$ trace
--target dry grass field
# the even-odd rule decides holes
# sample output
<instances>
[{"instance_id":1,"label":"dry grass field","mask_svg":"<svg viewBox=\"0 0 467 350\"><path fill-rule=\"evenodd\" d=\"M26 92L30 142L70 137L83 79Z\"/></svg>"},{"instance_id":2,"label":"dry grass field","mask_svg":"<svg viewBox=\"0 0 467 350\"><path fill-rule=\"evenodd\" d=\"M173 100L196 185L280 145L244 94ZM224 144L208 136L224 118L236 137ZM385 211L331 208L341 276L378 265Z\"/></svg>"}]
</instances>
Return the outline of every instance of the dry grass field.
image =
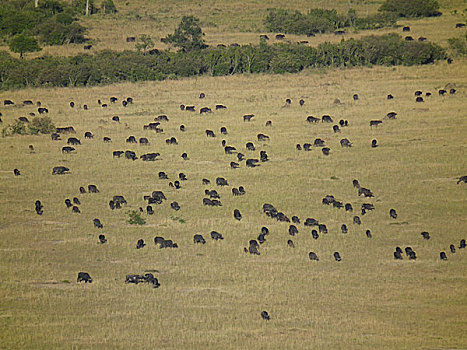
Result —
<instances>
[{"instance_id":1,"label":"dry grass field","mask_svg":"<svg viewBox=\"0 0 467 350\"><path fill-rule=\"evenodd\" d=\"M0 94L1 100L12 99L17 105L0 108L5 124L36 109L20 104L27 99L40 100L57 126L74 126L82 143L74 154L61 154L67 138L52 142L49 135L0 138L0 218L1 226L0 349L90 348L95 349L316 349L466 349L467 315L466 249L451 253L448 246L466 238L466 184L455 184L459 176L466 175L466 60L456 60L451 66L443 62L431 66L309 71L296 75L239 76L117 85L93 88L19 90ZM142 226L128 224L128 211L146 206L142 196L161 189L169 199L161 205L154 205L155 215L141 214L148 222ZM258 158L259 150L265 150L271 160L256 168L230 169L229 164L237 156L223 154L222 138L250 158ZM270 203L290 217L295 214L302 220L297 237L288 236L288 225L263 215L262 203ZM148 162L112 158L112 150L133 150L138 154L160 152L160 160ZM153 272L162 287L124 284L126 274ZM308 124L305 117L327 114L350 123L337 135L329 123ZM260 234L262 225L271 230L257 257L243 252L243 248ZM204 115L179 110L181 103L201 107L224 103L229 109ZM309 216L327 225L329 232L314 240L303 222ZM323 138L332 151L328 157L315 147L309 152L297 151L295 145ZM354 213L320 204L327 193L353 205ZM162 135L141 128L160 114L169 116ZM222 207L203 207L204 189L216 189L221 195ZM417 261L392 259L395 246L414 248ZM124 108L119 102L102 109L96 100L108 101L110 96L134 98L134 104ZM160 249L153 244L154 236L169 238L180 244L178 249ZM373 203L377 209L361 217L362 225L352 224L352 215L359 215L361 203ZM351 183L354 178L374 192L375 198L360 198ZM122 209L110 211L108 201L119 193L129 201ZM73 214L64 204L65 198L79 197L81 214ZM148 137L150 146L125 144L127 136ZM88 271L94 280L93 284L75 283L78 271ZM188 176L179 190L167 186L182 172ZM80 194L78 188L93 183L101 190L96 194ZM68 175L50 175L57 164L71 168ZM433 93L422 103L415 103L415 90ZM34 213L34 201L40 199L45 208L42 217ZM230 188L244 185L246 195L234 198ZM455 95L438 96L438 88L457 88ZM229 186L220 188L213 183L218 175L227 178ZM213 241L208 235L213 230L223 233L224 241ZM207 244L193 244L193 235L201 232ZM340 148L339 140L345 137L353 142L352 148ZM105 227L101 231L93 227L92 219L99 217ZM270 136L269 143L255 140L259 131ZM137 251L135 242L142 237L148 245ZM255 113L252 122L242 122L242 114ZM309 261L308 252L316 251L321 261ZM245 151L245 142L253 141L257 151ZM231 215L237 207L244 217L239 222ZM369 120L382 119L382 126L370 128ZM260 317L261 310L268 310L272 320L266 321ZM165 138L176 137L179 145L166 145ZM396 221L388 217L391 207L399 212ZM99 233L105 233L108 243L97 244ZM390 110L398 113L396 121L384 117ZM157 172L166 171L170 180L159 180ZM205 129L214 130L217 138L206 138ZM425 241L419 234L428 230L433 238ZM93 131L94 140L84 139L84 131ZM338 250L343 260L337 263L331 255ZM180 203L179 212L169 208L172 201ZM349 234L341 234L340 225L348 224ZM440 251L447 251L448 261L439 260ZM202 186L202 177L212 180L211 186ZM226 126L229 135L220 135L220 126ZM286 98L292 98L292 106L283 108ZM113 115L119 115L121 124L110 121ZM14 177L13 168L21 169L22 176ZM104 135L113 138L111 143L102 142ZM370 148L373 137L381 146ZM190 159L185 161L179 156L186 151ZM365 237L365 230L370 229L374 238ZM30 153L27 145L33 144L36 152ZM306 101L302 108L297 103L301 97ZM183 134L178 128L182 123L187 127ZM286 246L291 237L296 248ZM386 100L387 93L395 95L393 100ZM71 100L77 104L73 110L68 105ZM359 101L351 99L358 92Z\"/></svg>"}]
</instances>

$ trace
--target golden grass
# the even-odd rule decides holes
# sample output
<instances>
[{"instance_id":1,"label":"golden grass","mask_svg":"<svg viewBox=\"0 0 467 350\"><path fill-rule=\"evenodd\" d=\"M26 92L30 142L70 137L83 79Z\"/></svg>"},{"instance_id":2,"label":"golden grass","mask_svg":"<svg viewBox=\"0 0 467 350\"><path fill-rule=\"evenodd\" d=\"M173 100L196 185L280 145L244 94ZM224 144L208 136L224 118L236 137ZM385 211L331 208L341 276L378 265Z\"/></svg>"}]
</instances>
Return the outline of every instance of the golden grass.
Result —
<instances>
[{"instance_id":1,"label":"golden grass","mask_svg":"<svg viewBox=\"0 0 467 350\"><path fill-rule=\"evenodd\" d=\"M0 93L0 100L11 99L18 103L13 107L0 107L5 125L35 109L19 105L25 99L43 102L57 126L73 125L82 143L75 154L63 155L60 150L66 140L51 142L49 135L0 138L0 278L0 335L4 349L49 349L54 348L135 349L371 349L466 348L467 340L466 252L448 253L448 262L441 262L438 254L465 237L466 185L456 185L456 178L465 174L465 117L466 61L456 59L452 65L442 62L431 66L306 71L296 75L252 75L115 85L91 88L31 89ZM267 201L290 216L312 217L328 225L329 233L313 241L310 228L298 225L300 233L294 238L287 235L288 225L266 217L260 207ZM266 150L271 160L254 169L229 169L229 162L237 158L223 154L219 127L227 126L226 142L251 157L258 157L259 150ZM162 189L169 201L154 207L155 216L144 215L148 224L139 227L126 224L128 210L144 206L143 195ZM356 215L362 202L373 202L377 210L362 217L361 227L352 224L352 214L320 204L322 197L328 194L353 204ZM139 155L152 151L161 153L161 159L153 163L112 158L112 150L132 149ZM125 285L125 274L153 271L162 285L158 290L146 285ZM337 136L327 124L308 125L305 117L324 114L350 122ZM242 252L249 239L255 239L264 224L271 232L257 257ZM216 103L224 103L229 109L202 116L180 111L180 103L214 107ZM312 141L319 136L332 148L328 158L318 150L296 152L294 144ZM396 246L410 246L417 252L418 261L393 261L392 252ZM219 208L202 207L204 188L218 189L223 206ZM171 121L163 123L164 135L142 130L142 125L165 113ZM120 103L101 109L96 99L107 101L110 96L134 98L135 104L124 109ZM179 191L168 187L167 181L156 178L159 171L165 171L173 182L181 171L188 177ZM351 185L354 177L375 193L375 199L360 199ZM130 204L121 210L109 211L108 202L115 194L123 194ZM160 235L178 242L180 249L155 248L153 238ZM100 218L109 243L99 246L92 218ZM228 188L201 185L202 177L212 180L221 175L230 181ZM127 145L124 139L130 135L149 137L150 147ZM81 214L73 214L65 208L64 198L79 197ZM95 281L90 285L75 283L77 272L88 271ZM68 176L51 176L51 168L63 164L72 170ZM80 195L78 187L96 183L101 193ZM423 103L414 103L414 90L434 93ZM439 97L436 90L449 86L459 90L455 95ZM230 190L243 184L248 194L233 198ZM35 215L33 202L39 198L44 205L44 215ZM224 234L224 241L213 242L208 235L212 229ZM338 141L345 136L353 142L352 149L341 149ZM207 239L206 245L194 245L192 239L199 232ZM260 131L270 136L272 141L260 143L255 138ZM368 124L371 119L384 119L382 126L371 129ZM168 147L164 139L175 135L180 144ZM314 250L322 260L312 263L306 254ZM139 237L149 245L139 251L134 248ZM255 113L252 123L243 123L242 114ZM237 207L244 217L240 223L231 217ZM268 311L272 318L268 323L259 317L262 310ZM252 140L258 151L245 151L245 143ZM383 118L390 110L398 113L396 121ZM204 130L213 129L219 137L207 139ZM398 210L398 220L389 219L389 208ZM182 209L175 213L168 203L178 201ZM339 233L342 222L350 226L348 235ZM419 237L425 229L433 236L428 242ZM331 256L338 250L344 259L337 264ZM371 150L369 142L376 137L381 147ZM84 131L93 131L95 140L84 140ZM289 237L295 241L296 249L286 248ZM292 98L292 107L283 108L285 98ZM22 176L14 178L12 168L20 168ZM372 229L373 239L365 238L365 229ZM119 115L121 124L110 122L113 115ZM113 138L109 145L102 142L103 135ZM187 152L191 160L182 161L181 152ZM67 105L72 99L78 105L73 110ZM186 124L186 133L179 132L179 124ZM34 144L35 153L29 153L28 144ZM274 124L269 128L263 126L268 119ZM353 101L352 94L358 93L361 99ZM204 100L198 98L200 92L207 94ZM385 100L390 92L396 99ZM307 102L299 108L300 97Z\"/></svg>"}]
</instances>

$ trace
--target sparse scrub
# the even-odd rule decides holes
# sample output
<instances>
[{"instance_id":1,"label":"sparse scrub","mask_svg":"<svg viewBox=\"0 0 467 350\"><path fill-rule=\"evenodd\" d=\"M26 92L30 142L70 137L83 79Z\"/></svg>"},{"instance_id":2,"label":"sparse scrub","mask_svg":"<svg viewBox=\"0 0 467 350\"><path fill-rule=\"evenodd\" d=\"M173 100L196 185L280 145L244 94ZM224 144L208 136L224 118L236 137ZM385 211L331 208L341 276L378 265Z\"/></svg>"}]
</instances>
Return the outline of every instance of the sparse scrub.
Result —
<instances>
[{"instance_id":1,"label":"sparse scrub","mask_svg":"<svg viewBox=\"0 0 467 350\"><path fill-rule=\"evenodd\" d=\"M129 220L128 218L128 223L132 225L142 225L146 224L146 220L145 219L141 217L141 213L140 212L136 210L133 210L128 213Z\"/></svg>"}]
</instances>

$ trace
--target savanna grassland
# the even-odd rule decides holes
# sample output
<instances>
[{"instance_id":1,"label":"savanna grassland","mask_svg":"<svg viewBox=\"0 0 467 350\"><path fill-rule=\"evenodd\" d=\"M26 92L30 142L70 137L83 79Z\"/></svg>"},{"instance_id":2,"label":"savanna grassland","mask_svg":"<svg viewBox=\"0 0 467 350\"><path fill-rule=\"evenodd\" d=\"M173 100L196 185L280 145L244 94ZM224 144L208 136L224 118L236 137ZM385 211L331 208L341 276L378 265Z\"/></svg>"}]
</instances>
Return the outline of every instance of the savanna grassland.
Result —
<instances>
[{"instance_id":1,"label":"savanna grassland","mask_svg":"<svg viewBox=\"0 0 467 350\"><path fill-rule=\"evenodd\" d=\"M134 84L126 83L99 87L31 89L0 92L0 100L11 99L16 105L0 107L4 126L38 109L21 103L25 100L41 101L57 127L73 126L77 132L52 142L50 135L0 137L0 349L467 349L467 250L458 248L460 239L466 239L467 186L456 179L466 174L466 58L455 58L451 65L443 61L428 66L306 70L298 74L207 77ZM442 17L408 22L419 34L431 38L446 30L436 43L457 35L453 25L461 20L462 2L445 1ZM180 2L160 8L130 2L128 6L139 13L158 14L165 9L170 33L183 9L202 18L216 15L210 2ZM219 42L242 42L244 36L258 37L260 32L235 32L233 14L240 11L238 2L219 2L222 22L217 23ZM153 205L154 215L141 214L146 225L129 225L128 212L147 205L142 196L161 189L168 199L162 205ZM259 151L266 151L270 160L258 167L233 169L228 165L238 157L223 153L222 139L250 158L259 158ZM265 216L262 204L270 203L288 216L297 215L301 220L296 237L288 234L289 224ZM134 150L138 156L152 151L162 154L154 163L111 157L114 150ZM96 28L120 40L141 31L122 28L116 33L105 18L93 20ZM162 286L124 284L126 274L154 273ZM319 117L326 114L350 124L334 134L331 123L306 123L307 115ZM243 252L249 241L258 237L264 225L271 231L255 256ZM327 225L329 232L313 240L310 227L302 225L306 218L314 218ZM302 9L308 2L267 4L257 1L242 10L248 14L273 5ZM296 150L296 144L310 143L320 137L332 151L326 157L317 146L308 152ZM326 194L353 205L354 213L320 204ZM204 189L217 189L222 207L203 207ZM395 261L392 254L396 246L413 248L418 259ZM71 155L60 152L68 136L77 136L82 142ZM179 249L161 249L152 242L156 235L178 242ZM170 120L162 123L163 134L142 128L164 113ZM360 198L352 184L353 178L374 192L375 198ZM115 195L123 195L129 203L121 209L110 211L108 202ZM65 198L79 197L81 214L74 214L64 205ZM188 177L179 190L168 186L182 171ZM126 144L126 137L147 137L151 145ZM80 194L79 187L95 183L100 193ZM76 283L79 271L89 272L94 283ZM362 2L359 11L375 12L379 4ZM70 174L51 175L54 166L67 166ZM361 203L373 203L376 209L361 216ZM245 196L232 196L232 187L245 186ZM45 206L41 217L33 210L36 199ZM206 245L192 243L194 234L203 234ZM180 111L179 104L195 105L197 112ZM216 177L226 177L230 186L215 186ZM225 240L212 241L209 232L220 231ZM438 90L455 88L457 93L439 97ZM415 102L414 91L422 90L424 103ZM352 148L339 147L342 137L352 141ZM131 96L135 102L124 108L120 101ZM199 115L200 107L212 107L211 114ZM102 220L103 230L93 227L93 218ZM256 114L251 122L242 122L243 114ZM241 210L242 221L233 219L234 208ZM255 135L265 133L271 140L259 142ZM179 145L166 145L166 138L176 137ZM98 235L104 233L109 242L98 245ZM147 247L135 249L137 239L144 239ZM308 252L315 252L321 261L309 261ZM259 314L266 309L272 319L264 321ZM244 149L249 140L256 146L255 152ZM369 127L370 120L383 120L379 127ZM397 209L398 219L389 218L389 209ZM352 224L353 215L360 215L362 225ZM179 212L169 208L172 201L180 203ZM390 111L398 112L395 121L385 117ZM206 138L206 129L215 131L216 138ZM166 172L170 180L158 179L159 171ZM215 111L214 105L223 103L228 109ZM420 232L429 231L431 240L422 239ZM343 259L337 263L332 255L337 250ZM93 132L95 139L84 139L85 131ZM347 234L340 233L342 223L350 227ZM440 261L439 252L446 251L448 260ZM378 140L379 148L370 148L372 138ZM120 99L115 105L108 102L112 95ZM223 125L229 130L227 136L218 132ZM336 2L334 8L345 7L347 1ZM13 176L13 168L20 168L21 176ZM287 239L294 240L295 249L287 246ZM211 185L202 185L202 178L211 179ZM103 136L111 137L112 143L103 143ZM456 246L456 254L449 251L450 243ZM120 123L112 122L112 116L120 117ZM293 103L284 108L286 97ZM315 2L320 8L329 2ZM100 98L108 107L97 105ZM123 9L117 16L131 13ZM364 234L370 228L372 239ZM190 159L180 158L185 151Z\"/></svg>"}]
</instances>

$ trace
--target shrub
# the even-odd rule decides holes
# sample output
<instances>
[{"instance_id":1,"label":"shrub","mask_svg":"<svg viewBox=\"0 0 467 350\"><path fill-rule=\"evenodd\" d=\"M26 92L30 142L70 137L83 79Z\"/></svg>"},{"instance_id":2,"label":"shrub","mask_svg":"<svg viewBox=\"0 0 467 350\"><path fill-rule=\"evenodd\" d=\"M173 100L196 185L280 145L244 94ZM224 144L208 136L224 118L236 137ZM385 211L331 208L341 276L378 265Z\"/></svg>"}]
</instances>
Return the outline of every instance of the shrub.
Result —
<instances>
[{"instance_id":1,"label":"shrub","mask_svg":"<svg viewBox=\"0 0 467 350\"><path fill-rule=\"evenodd\" d=\"M173 34L170 34L163 40L167 43L172 44L176 47L180 48L184 51L188 51L199 50L207 47L207 46L202 38L204 34L199 24L199 19L193 16L184 16L181 21L178 27Z\"/></svg>"},{"instance_id":2,"label":"shrub","mask_svg":"<svg viewBox=\"0 0 467 350\"><path fill-rule=\"evenodd\" d=\"M467 55L467 33L464 37L456 38L452 38L448 39L448 42L450 50L456 55L464 56Z\"/></svg>"},{"instance_id":3,"label":"shrub","mask_svg":"<svg viewBox=\"0 0 467 350\"><path fill-rule=\"evenodd\" d=\"M26 135L27 131L26 127L24 123L20 121L17 121L13 124L11 124L7 126L2 129L2 135L3 137L17 135Z\"/></svg>"},{"instance_id":4,"label":"shrub","mask_svg":"<svg viewBox=\"0 0 467 350\"><path fill-rule=\"evenodd\" d=\"M439 11L439 3L435 0L386 0L383 4L379 9L379 11L393 13L400 17L423 17L438 16L442 14Z\"/></svg>"},{"instance_id":5,"label":"shrub","mask_svg":"<svg viewBox=\"0 0 467 350\"><path fill-rule=\"evenodd\" d=\"M41 42L50 45L60 45L74 43L82 43L85 39L83 34L86 29L77 23L72 23L68 25L63 24L54 20L55 19L50 19L38 25L35 29L35 33L38 37Z\"/></svg>"},{"instance_id":6,"label":"shrub","mask_svg":"<svg viewBox=\"0 0 467 350\"><path fill-rule=\"evenodd\" d=\"M38 44L37 40L32 36L28 35L27 33L23 32L23 33L16 35L11 39L9 43L9 47L12 52L20 53L20 58L23 58L23 54L27 52L31 52L40 51L41 49Z\"/></svg>"},{"instance_id":7,"label":"shrub","mask_svg":"<svg viewBox=\"0 0 467 350\"><path fill-rule=\"evenodd\" d=\"M29 127L30 131L35 130L37 130L36 134L40 132L42 134L50 134L55 132L56 130L55 126L52 121L50 117L44 116L46 117L35 117L29 125Z\"/></svg>"},{"instance_id":8,"label":"shrub","mask_svg":"<svg viewBox=\"0 0 467 350\"><path fill-rule=\"evenodd\" d=\"M151 37L145 34L142 34L138 39L138 41L135 46L138 51L143 51L143 54L146 54L146 51L151 48L154 47L154 42L151 38Z\"/></svg>"},{"instance_id":9,"label":"shrub","mask_svg":"<svg viewBox=\"0 0 467 350\"><path fill-rule=\"evenodd\" d=\"M134 225L144 225L146 222L144 218L142 218L140 212L136 210L133 210L128 213L129 219L128 218L128 223Z\"/></svg>"}]
</instances>

